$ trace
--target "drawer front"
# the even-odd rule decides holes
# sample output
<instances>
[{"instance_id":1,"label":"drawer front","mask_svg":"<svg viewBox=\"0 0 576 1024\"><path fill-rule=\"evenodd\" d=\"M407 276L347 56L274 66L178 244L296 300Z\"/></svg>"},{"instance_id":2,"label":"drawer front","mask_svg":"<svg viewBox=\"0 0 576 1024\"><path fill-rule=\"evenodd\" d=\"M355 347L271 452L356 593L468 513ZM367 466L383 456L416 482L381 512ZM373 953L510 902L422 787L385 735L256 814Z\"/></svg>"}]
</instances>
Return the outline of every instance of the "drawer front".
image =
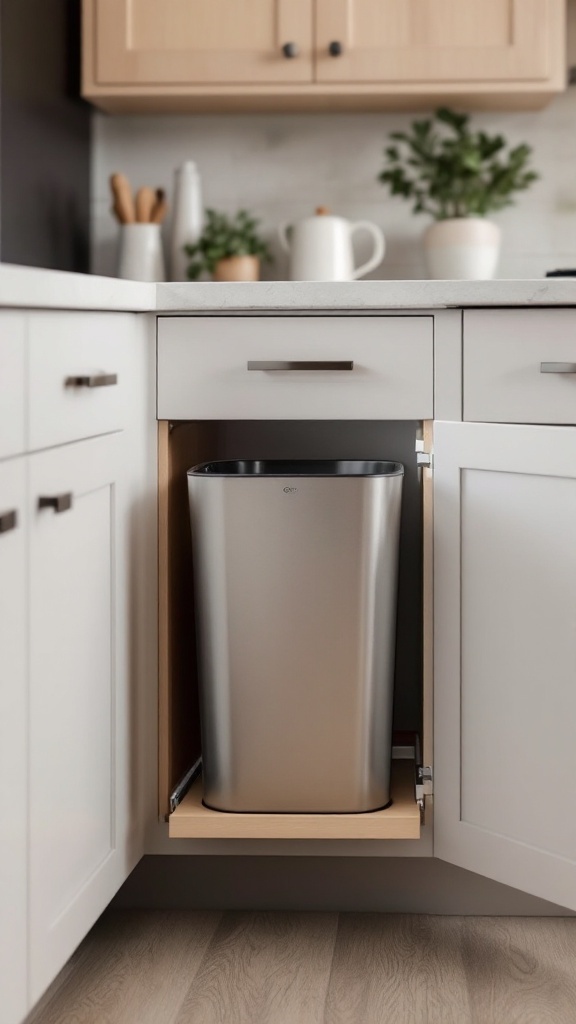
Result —
<instances>
[{"instance_id":1,"label":"drawer front","mask_svg":"<svg viewBox=\"0 0 576 1024\"><path fill-rule=\"evenodd\" d=\"M0 459L22 453L26 448L25 399L26 331L26 314L2 311L0 315Z\"/></svg>"},{"instance_id":2,"label":"drawer front","mask_svg":"<svg viewBox=\"0 0 576 1024\"><path fill-rule=\"evenodd\" d=\"M129 388L126 371L128 364L125 337L131 317L108 313L40 312L29 315L29 446L31 451L123 429Z\"/></svg>"},{"instance_id":3,"label":"drawer front","mask_svg":"<svg viewBox=\"0 0 576 1024\"><path fill-rule=\"evenodd\" d=\"M576 424L576 309L528 309L524 310L485 310L469 311L464 314L464 395L463 408L465 420L512 423Z\"/></svg>"},{"instance_id":4,"label":"drawer front","mask_svg":"<svg viewBox=\"0 0 576 1024\"><path fill-rule=\"evenodd\" d=\"M433 417L433 321L430 316L398 317L165 317L158 320L158 419L375 419L425 419Z\"/></svg>"}]
</instances>

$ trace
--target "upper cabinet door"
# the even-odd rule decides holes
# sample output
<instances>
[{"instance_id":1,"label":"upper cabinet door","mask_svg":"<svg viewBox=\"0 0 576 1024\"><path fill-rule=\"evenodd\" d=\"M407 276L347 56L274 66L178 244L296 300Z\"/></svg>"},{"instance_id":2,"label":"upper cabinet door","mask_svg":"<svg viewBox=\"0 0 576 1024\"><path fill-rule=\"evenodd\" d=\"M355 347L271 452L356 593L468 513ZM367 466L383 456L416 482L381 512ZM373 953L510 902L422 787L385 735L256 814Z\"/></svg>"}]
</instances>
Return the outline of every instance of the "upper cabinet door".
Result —
<instances>
[{"instance_id":1,"label":"upper cabinet door","mask_svg":"<svg viewBox=\"0 0 576 1024\"><path fill-rule=\"evenodd\" d=\"M95 6L96 81L100 84L141 84L172 85L176 84L285 83L311 82L312 78L312 0L169 0L90 0ZM285 55L283 48L291 44L293 48Z\"/></svg>"},{"instance_id":2,"label":"upper cabinet door","mask_svg":"<svg viewBox=\"0 0 576 1024\"><path fill-rule=\"evenodd\" d=\"M576 773L574 726L576 719L576 428L562 427L437 423L434 436L435 700L435 856L571 909L576 909L576 823L571 786Z\"/></svg>"},{"instance_id":3,"label":"upper cabinet door","mask_svg":"<svg viewBox=\"0 0 576 1024\"><path fill-rule=\"evenodd\" d=\"M324 82L388 83L477 82L537 81L549 78L554 70L551 66L555 37L563 39L564 0L413 0L317 0L317 79ZM330 45L340 43L341 54L335 46L331 56Z\"/></svg>"}]
</instances>

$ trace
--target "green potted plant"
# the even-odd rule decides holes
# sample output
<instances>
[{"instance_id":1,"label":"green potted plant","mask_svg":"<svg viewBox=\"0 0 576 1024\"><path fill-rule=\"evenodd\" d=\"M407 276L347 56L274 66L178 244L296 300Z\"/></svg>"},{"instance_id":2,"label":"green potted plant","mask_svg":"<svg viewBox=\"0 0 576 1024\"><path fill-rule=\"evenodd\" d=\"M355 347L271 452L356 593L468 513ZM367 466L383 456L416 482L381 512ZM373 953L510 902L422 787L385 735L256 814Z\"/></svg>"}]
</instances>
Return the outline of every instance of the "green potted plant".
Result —
<instances>
[{"instance_id":1,"label":"green potted plant","mask_svg":"<svg viewBox=\"0 0 576 1024\"><path fill-rule=\"evenodd\" d=\"M189 258L188 278L196 281L204 271L210 273L215 281L256 281L260 277L260 260L270 260L270 254L267 246L258 232L258 221L245 210L240 210L233 218L212 209L207 209L205 226L199 239L195 244L185 246L185 251Z\"/></svg>"},{"instance_id":2,"label":"green potted plant","mask_svg":"<svg viewBox=\"0 0 576 1024\"><path fill-rule=\"evenodd\" d=\"M503 136L470 130L470 117L441 107L431 119L414 121L409 132L391 133L391 144L385 149L385 167L378 178L392 193L413 202L413 212L430 214L434 221L424 234L424 246L430 277L438 279L488 279L494 276L498 260L500 244L500 228L486 218L489 213L498 211L513 203L515 193L526 189L539 177L529 166L532 149L525 143L509 149Z\"/></svg>"}]
</instances>

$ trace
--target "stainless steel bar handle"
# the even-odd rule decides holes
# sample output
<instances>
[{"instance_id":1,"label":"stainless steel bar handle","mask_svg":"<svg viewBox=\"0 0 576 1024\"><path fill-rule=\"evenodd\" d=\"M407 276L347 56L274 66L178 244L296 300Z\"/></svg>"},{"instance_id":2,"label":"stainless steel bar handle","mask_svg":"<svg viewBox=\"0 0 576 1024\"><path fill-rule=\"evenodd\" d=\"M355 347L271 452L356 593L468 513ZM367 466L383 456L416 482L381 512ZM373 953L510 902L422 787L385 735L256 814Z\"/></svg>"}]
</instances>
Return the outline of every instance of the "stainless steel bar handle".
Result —
<instances>
[{"instance_id":1,"label":"stainless steel bar handle","mask_svg":"<svg viewBox=\"0 0 576 1024\"><path fill-rule=\"evenodd\" d=\"M90 388L114 386L118 384L118 374L94 374L96 375L74 376L70 376L65 379L65 387L85 387Z\"/></svg>"},{"instance_id":2,"label":"stainless steel bar handle","mask_svg":"<svg viewBox=\"0 0 576 1024\"><path fill-rule=\"evenodd\" d=\"M10 510L10 511L0 514L0 534L6 533L16 528L18 524L18 514L16 510Z\"/></svg>"},{"instance_id":3,"label":"stainless steel bar handle","mask_svg":"<svg viewBox=\"0 0 576 1024\"><path fill-rule=\"evenodd\" d=\"M543 373L568 374L576 374L576 363L566 362L541 362L540 367L540 372Z\"/></svg>"},{"instance_id":4,"label":"stainless steel bar handle","mask_svg":"<svg viewBox=\"0 0 576 1024\"><path fill-rule=\"evenodd\" d=\"M73 504L73 493L62 493L62 494L50 496L41 496L38 500L38 508L41 509L47 508L51 509L57 514L64 512L71 509Z\"/></svg>"},{"instance_id":5,"label":"stainless steel bar handle","mask_svg":"<svg viewBox=\"0 0 576 1024\"><path fill-rule=\"evenodd\" d=\"M344 360L306 361L283 361L279 360L267 361L251 361L246 362L248 371L323 371L353 371L355 362Z\"/></svg>"}]
</instances>

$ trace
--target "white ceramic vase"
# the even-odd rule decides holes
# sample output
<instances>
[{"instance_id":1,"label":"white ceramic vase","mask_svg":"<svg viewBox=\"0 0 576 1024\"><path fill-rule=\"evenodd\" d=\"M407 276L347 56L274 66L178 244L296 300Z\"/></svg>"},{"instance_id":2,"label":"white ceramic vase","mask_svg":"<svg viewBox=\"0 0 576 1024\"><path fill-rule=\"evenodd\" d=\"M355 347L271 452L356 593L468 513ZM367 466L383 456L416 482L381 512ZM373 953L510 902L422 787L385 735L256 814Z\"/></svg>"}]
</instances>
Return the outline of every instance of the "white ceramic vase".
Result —
<instances>
[{"instance_id":1,"label":"white ceramic vase","mask_svg":"<svg viewBox=\"0 0 576 1024\"><path fill-rule=\"evenodd\" d=\"M120 236L118 277L124 279L151 282L165 281L166 276L160 224L152 223L129 223L121 225Z\"/></svg>"},{"instance_id":2,"label":"white ceramic vase","mask_svg":"<svg viewBox=\"0 0 576 1024\"><path fill-rule=\"evenodd\" d=\"M499 227L490 221L477 217L448 219L435 222L425 232L423 240L429 277L433 279L458 280L485 280L493 278L496 271L499 256L501 232Z\"/></svg>"},{"instance_id":3,"label":"white ceramic vase","mask_svg":"<svg viewBox=\"0 0 576 1024\"><path fill-rule=\"evenodd\" d=\"M196 164L192 161L187 161L175 171L173 212L170 239L170 273L172 281L187 281L190 260L183 248L197 242L202 232L203 214L201 183Z\"/></svg>"}]
</instances>

